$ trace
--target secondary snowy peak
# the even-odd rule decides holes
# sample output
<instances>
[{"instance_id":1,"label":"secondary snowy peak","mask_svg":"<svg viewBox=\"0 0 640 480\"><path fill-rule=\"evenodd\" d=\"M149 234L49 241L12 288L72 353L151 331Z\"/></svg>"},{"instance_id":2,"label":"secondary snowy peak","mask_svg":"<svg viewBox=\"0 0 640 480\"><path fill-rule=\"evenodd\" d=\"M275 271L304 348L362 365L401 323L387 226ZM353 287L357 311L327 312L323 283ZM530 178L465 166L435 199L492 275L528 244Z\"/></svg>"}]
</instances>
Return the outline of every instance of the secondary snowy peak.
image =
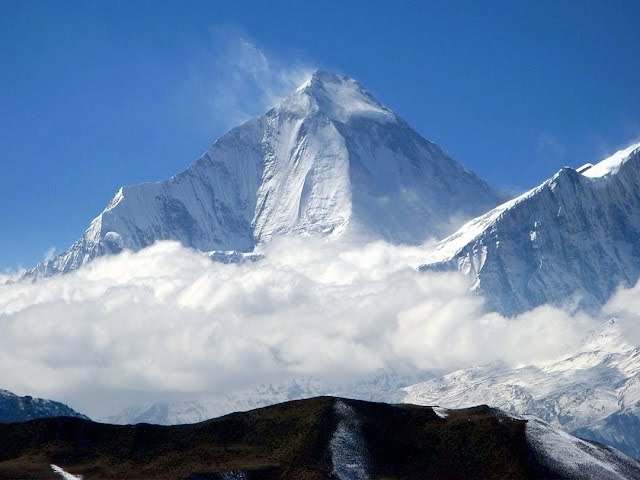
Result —
<instances>
[{"instance_id":1,"label":"secondary snowy peak","mask_svg":"<svg viewBox=\"0 0 640 480\"><path fill-rule=\"evenodd\" d=\"M53 260L39 264L32 274L46 275L73 270L96 257L117 253L124 249L139 250L158 240L175 240L203 252L218 251L248 252L277 235L309 235L348 239L352 241L383 239L394 242L419 244L428 237L448 235L451 217L472 217L498 204L501 198L483 181L449 157L436 145L423 138L351 78L317 70L311 78L263 116L245 123L218 139L208 151L185 171L161 182L122 187L107 207L91 224L83 236L65 252Z\"/></svg>"},{"instance_id":2,"label":"secondary snowy peak","mask_svg":"<svg viewBox=\"0 0 640 480\"><path fill-rule=\"evenodd\" d=\"M27 396L22 397L14 394L6 390L0 390L0 423L5 423L18 422L42 418L63 416L76 417L87 419L87 417L75 411L66 405L55 401Z\"/></svg>"},{"instance_id":3,"label":"secondary snowy peak","mask_svg":"<svg viewBox=\"0 0 640 480\"><path fill-rule=\"evenodd\" d=\"M543 184L473 220L462 226L457 232L440 242L428 256L421 270L457 270L473 278L472 288L485 296L489 308L508 314L515 314L546 303L573 308L598 309L620 285L630 287L640 278L640 190L640 144L635 144L593 166L578 169L564 168Z\"/></svg>"}]
</instances>

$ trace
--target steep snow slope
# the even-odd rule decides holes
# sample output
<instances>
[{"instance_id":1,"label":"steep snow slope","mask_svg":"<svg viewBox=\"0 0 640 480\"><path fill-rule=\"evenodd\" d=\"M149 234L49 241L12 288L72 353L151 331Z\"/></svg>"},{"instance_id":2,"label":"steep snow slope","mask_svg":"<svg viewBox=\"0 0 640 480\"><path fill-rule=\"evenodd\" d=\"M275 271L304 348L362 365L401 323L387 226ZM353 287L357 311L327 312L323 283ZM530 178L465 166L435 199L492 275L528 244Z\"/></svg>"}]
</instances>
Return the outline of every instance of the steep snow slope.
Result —
<instances>
[{"instance_id":1,"label":"steep snow slope","mask_svg":"<svg viewBox=\"0 0 640 480\"><path fill-rule=\"evenodd\" d=\"M451 236L441 241L429 255L421 270L458 270L473 278L473 289L486 297L488 307L506 314L514 314L548 303L573 308L598 309L619 285L630 286L636 283L640 275L640 144L635 144L592 167L586 166L578 170L564 168L540 186L467 223Z\"/></svg>"},{"instance_id":2,"label":"steep snow slope","mask_svg":"<svg viewBox=\"0 0 640 480\"><path fill-rule=\"evenodd\" d=\"M451 216L475 216L499 203L499 196L478 177L451 159L436 145L424 139L392 112L377 101L354 80L319 70L304 84L265 115L241 125L219 139L204 155L185 171L164 181L121 188L105 210L95 219L82 237L60 256L37 266L37 274L50 274L72 270L98 256L116 253L124 249L139 250L159 239L172 239L202 251L229 250L246 252L275 235L294 234L355 238L383 238L394 242L421 243L426 237L445 235Z\"/></svg>"},{"instance_id":3,"label":"steep snow slope","mask_svg":"<svg viewBox=\"0 0 640 480\"><path fill-rule=\"evenodd\" d=\"M27 396L21 397L5 390L0 390L0 423L17 422L41 418L61 416L67 416L85 418L87 417L75 411L66 405L55 401Z\"/></svg>"},{"instance_id":4,"label":"steep snow slope","mask_svg":"<svg viewBox=\"0 0 640 480\"><path fill-rule=\"evenodd\" d=\"M578 349L557 361L545 364L523 366L515 368L499 363L465 369L403 389L405 402L427 405L437 404L452 408L470 406L483 402L511 413L533 415L577 435L609 444L634 457L640 458L640 385L640 350L623 339L616 321L611 320L589 335Z\"/></svg>"}]
</instances>

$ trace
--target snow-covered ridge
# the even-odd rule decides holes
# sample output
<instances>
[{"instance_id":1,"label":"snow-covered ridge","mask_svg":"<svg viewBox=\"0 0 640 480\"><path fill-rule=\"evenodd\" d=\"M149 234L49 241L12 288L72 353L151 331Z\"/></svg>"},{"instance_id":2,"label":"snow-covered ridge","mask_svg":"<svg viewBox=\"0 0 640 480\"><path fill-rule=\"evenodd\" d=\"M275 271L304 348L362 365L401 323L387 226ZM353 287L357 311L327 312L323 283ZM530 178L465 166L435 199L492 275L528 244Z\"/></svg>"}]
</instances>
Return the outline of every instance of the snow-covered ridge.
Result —
<instances>
[{"instance_id":1,"label":"snow-covered ridge","mask_svg":"<svg viewBox=\"0 0 640 480\"><path fill-rule=\"evenodd\" d=\"M527 440L544 465L552 465L555 471L561 472L563 478L591 478L617 480L623 480L636 477L638 466L637 462L616 450L591 443L571 435L541 420L531 416L526 416L526 434Z\"/></svg>"},{"instance_id":2,"label":"snow-covered ridge","mask_svg":"<svg viewBox=\"0 0 640 480\"><path fill-rule=\"evenodd\" d=\"M162 182L142 184L120 188L105 210L93 220L84 235L57 258L40 263L30 275L37 276L70 271L99 256L119 253L124 249L139 250L159 240L174 240L203 252L216 251L248 252L277 235L297 235L357 239L382 239L401 243L420 244L428 237L440 237L447 233L451 216L470 218L498 204L501 197L479 178L446 155L441 149L418 134L354 80L344 76L318 71L304 84L263 116L249 121L223 136L199 159L186 170Z\"/></svg>"},{"instance_id":3,"label":"snow-covered ridge","mask_svg":"<svg viewBox=\"0 0 640 480\"><path fill-rule=\"evenodd\" d=\"M635 144L589 168L581 167L581 172L565 167L541 185L465 224L455 233L438 243L426 257L421 270L457 270L472 277L472 288L486 298L488 307L506 314L514 314L548 303L565 307L597 310L619 286L633 286L640 276L640 205L640 144Z\"/></svg>"},{"instance_id":4,"label":"snow-covered ridge","mask_svg":"<svg viewBox=\"0 0 640 480\"><path fill-rule=\"evenodd\" d=\"M613 175L617 174L622 166L632 155L640 149L640 142L639 142L619 151L595 165L581 172L584 176L592 178L600 178L609 175Z\"/></svg>"},{"instance_id":5,"label":"snow-covered ridge","mask_svg":"<svg viewBox=\"0 0 640 480\"><path fill-rule=\"evenodd\" d=\"M438 243L433 250L426 254L425 267L431 264L438 263L455 255L460 253L469 243L478 239L486 230L490 228L509 210L521 203L533 197L543 189L549 186L557 177L559 173L552 178L546 181L541 185L528 191L521 195L498 206L485 214L471 220L465 224L456 232ZM482 266L476 263L467 265L471 268L478 270ZM468 270L463 273L470 273L472 270Z\"/></svg>"}]
</instances>

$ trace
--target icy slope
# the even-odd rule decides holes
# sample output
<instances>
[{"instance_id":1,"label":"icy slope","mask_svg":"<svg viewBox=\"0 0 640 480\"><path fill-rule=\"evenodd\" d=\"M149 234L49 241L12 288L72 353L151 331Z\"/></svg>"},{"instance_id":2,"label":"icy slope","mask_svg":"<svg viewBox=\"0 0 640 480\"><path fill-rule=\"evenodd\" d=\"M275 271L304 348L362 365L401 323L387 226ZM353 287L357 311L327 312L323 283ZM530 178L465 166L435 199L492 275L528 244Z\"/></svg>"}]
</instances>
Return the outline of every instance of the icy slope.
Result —
<instances>
[{"instance_id":1,"label":"icy slope","mask_svg":"<svg viewBox=\"0 0 640 480\"><path fill-rule=\"evenodd\" d=\"M467 223L451 236L441 241L429 255L421 270L458 270L473 278L473 289L485 296L489 308L508 314L515 314L546 303L575 308L597 309L606 301L618 286L632 286L640 276L640 147L637 143L592 167L586 166L578 170L564 168L540 186Z\"/></svg>"},{"instance_id":2,"label":"icy slope","mask_svg":"<svg viewBox=\"0 0 640 480\"><path fill-rule=\"evenodd\" d=\"M43 274L70 271L98 256L116 253L124 249L139 250L159 239L172 239L202 251L229 250L246 252L275 235L296 234L355 238L383 238L394 242L419 243L428 237L446 235L451 216L472 217L496 205L501 199L486 183L446 155L438 146L424 139L352 79L318 70L307 82L267 113L232 130L221 138L187 170L164 181L123 187L77 242L55 259L38 265L37 272Z\"/></svg>"},{"instance_id":3,"label":"icy slope","mask_svg":"<svg viewBox=\"0 0 640 480\"><path fill-rule=\"evenodd\" d=\"M613 320L603 325L599 330L590 334L576 351L570 353L564 358L552 363L512 368L503 364L493 364L456 371L447 375L405 388L403 401L425 405L436 404L451 408L465 407L483 402L511 413L533 415L577 435L599 441L613 446L636 458L640 457L640 393L640 350L623 340L617 322Z\"/></svg>"}]
</instances>

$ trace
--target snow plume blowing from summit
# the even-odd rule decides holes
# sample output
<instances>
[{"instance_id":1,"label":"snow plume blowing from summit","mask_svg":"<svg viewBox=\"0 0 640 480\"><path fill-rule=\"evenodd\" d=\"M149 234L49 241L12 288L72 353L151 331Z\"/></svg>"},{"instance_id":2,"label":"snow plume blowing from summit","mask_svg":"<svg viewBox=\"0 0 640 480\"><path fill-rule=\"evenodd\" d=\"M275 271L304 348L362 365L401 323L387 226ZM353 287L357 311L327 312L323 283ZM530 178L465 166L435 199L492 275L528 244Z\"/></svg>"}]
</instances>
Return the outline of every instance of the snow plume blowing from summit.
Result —
<instances>
[{"instance_id":1,"label":"snow plume blowing from summit","mask_svg":"<svg viewBox=\"0 0 640 480\"><path fill-rule=\"evenodd\" d=\"M317 67L307 60L301 58L299 54L277 54L270 52L254 40L242 28L232 25L219 25L210 29L210 46L203 48L190 60L189 91L196 91L196 103L207 105L211 119L207 119L206 128L211 129L211 122L218 123L221 128L231 128L267 110L309 78Z\"/></svg>"},{"instance_id":2,"label":"snow plume blowing from summit","mask_svg":"<svg viewBox=\"0 0 640 480\"><path fill-rule=\"evenodd\" d=\"M185 397L194 392L223 392L253 384L284 381L298 375L315 375L329 381L340 381L388 368L444 371L503 358L513 364L536 361L561 354L594 323L586 316L573 316L546 306L510 319L483 312L482 299L469 293L465 278L457 273L420 273L415 270L423 258L423 247L402 247L379 242L357 247L308 239L277 239L265 247L263 260L238 264L213 263L203 255L172 242L159 242L141 251L100 258L74 272L36 281L0 284L0 321L3 334L0 338L0 384L8 390L59 399L96 418L137 399L157 400L168 392Z\"/></svg>"}]
</instances>

